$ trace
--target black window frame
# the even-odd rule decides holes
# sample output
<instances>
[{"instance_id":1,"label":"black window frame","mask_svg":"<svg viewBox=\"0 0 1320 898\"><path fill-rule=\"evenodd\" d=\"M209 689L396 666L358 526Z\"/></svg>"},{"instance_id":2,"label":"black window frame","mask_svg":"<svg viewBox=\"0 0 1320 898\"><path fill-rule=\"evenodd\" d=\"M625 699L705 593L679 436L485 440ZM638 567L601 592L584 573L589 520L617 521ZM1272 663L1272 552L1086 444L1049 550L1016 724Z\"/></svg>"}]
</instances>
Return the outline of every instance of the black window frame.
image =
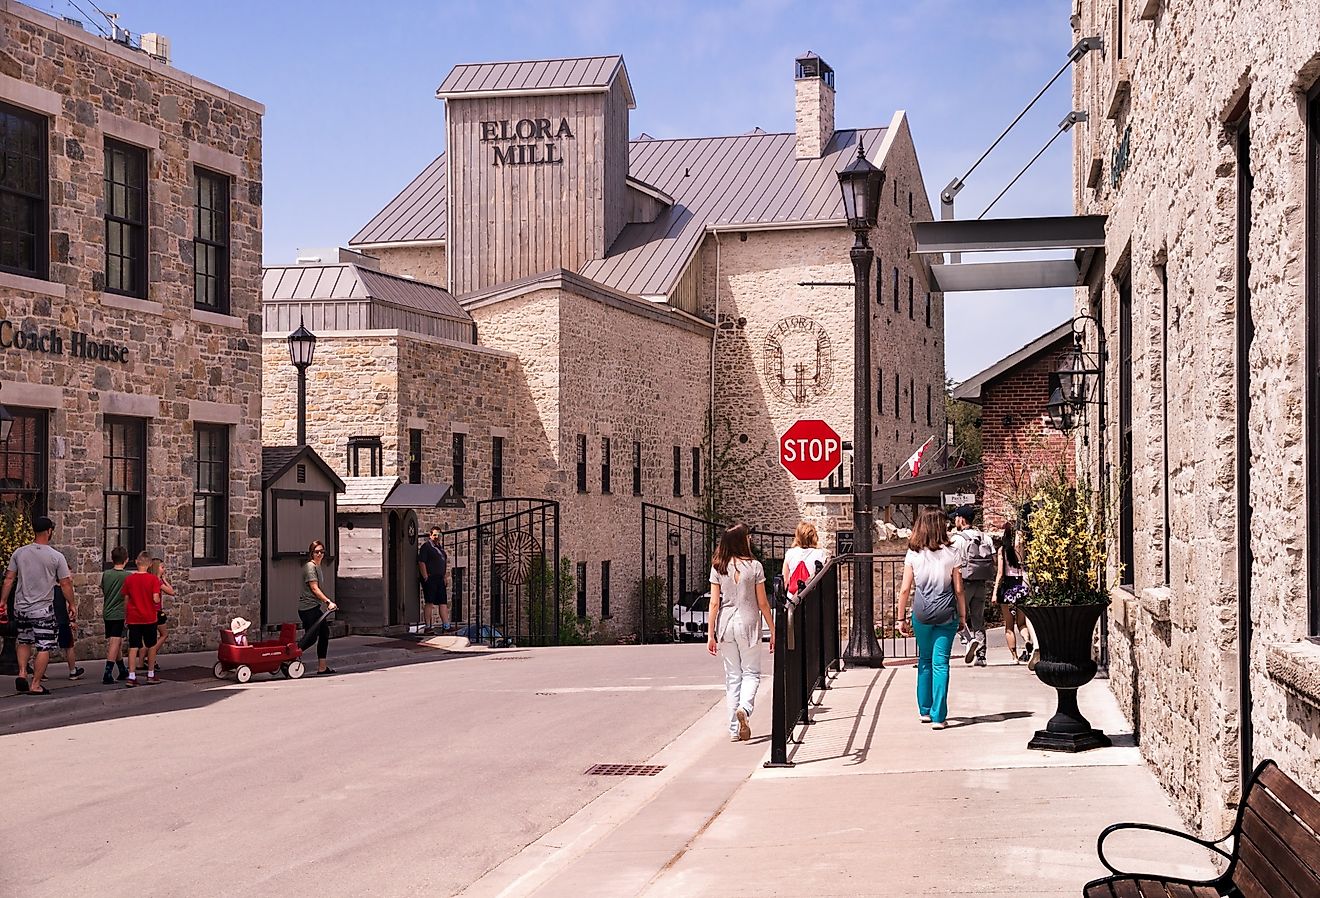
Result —
<instances>
[{"instance_id":1,"label":"black window frame","mask_svg":"<svg viewBox=\"0 0 1320 898\"><path fill-rule=\"evenodd\" d=\"M899 269L896 265L893 269L893 312L900 312L900 293L899 289L900 279L900 274Z\"/></svg>"},{"instance_id":2,"label":"black window frame","mask_svg":"<svg viewBox=\"0 0 1320 898\"><path fill-rule=\"evenodd\" d=\"M3 249L0 249L0 272L43 280L49 280L50 179L49 174L49 117L8 103L0 102L0 156L7 155L6 140L10 130L9 120L35 127L37 132L30 137L34 142L35 155L24 153L31 163L33 171L30 185L35 191L19 185L6 186L0 179L0 248L3 242L5 216L4 209L8 203L20 204L26 208L33 223L31 265L5 263Z\"/></svg>"},{"instance_id":3,"label":"black window frame","mask_svg":"<svg viewBox=\"0 0 1320 898\"><path fill-rule=\"evenodd\" d=\"M642 446L640 441L633 441L633 448L632 494L640 497L643 493L642 466Z\"/></svg>"},{"instance_id":4,"label":"black window frame","mask_svg":"<svg viewBox=\"0 0 1320 898\"><path fill-rule=\"evenodd\" d=\"M883 366L877 366L876 373L876 393L877 415L882 415L884 410L883 388L884 384L884 371Z\"/></svg>"},{"instance_id":5,"label":"black window frame","mask_svg":"<svg viewBox=\"0 0 1320 898\"><path fill-rule=\"evenodd\" d=\"M49 492L49 441L50 411L45 409L22 408L9 406L8 410L13 418L9 439L0 443L0 505L21 504L30 518L48 514ZM25 485L27 465L23 459L30 460L32 474L31 485ZM15 456L18 460L19 478L9 478Z\"/></svg>"},{"instance_id":6,"label":"black window frame","mask_svg":"<svg viewBox=\"0 0 1320 898\"><path fill-rule=\"evenodd\" d=\"M423 431L418 428L410 428L408 432L408 482L412 484L422 484L422 471Z\"/></svg>"},{"instance_id":7,"label":"black window frame","mask_svg":"<svg viewBox=\"0 0 1320 898\"><path fill-rule=\"evenodd\" d=\"M702 495L701 488L701 448L695 446L691 448L691 481L692 495L698 497Z\"/></svg>"},{"instance_id":8,"label":"black window frame","mask_svg":"<svg viewBox=\"0 0 1320 898\"><path fill-rule=\"evenodd\" d=\"M914 320L914 278L910 274L908 277L908 312L910 320Z\"/></svg>"},{"instance_id":9,"label":"black window frame","mask_svg":"<svg viewBox=\"0 0 1320 898\"><path fill-rule=\"evenodd\" d=\"M927 291L925 295L925 325L928 329L932 327L932 299L931 292Z\"/></svg>"},{"instance_id":10,"label":"black window frame","mask_svg":"<svg viewBox=\"0 0 1320 898\"><path fill-rule=\"evenodd\" d=\"M682 490L682 452L680 446L673 446L673 493L674 497L680 497L683 495Z\"/></svg>"},{"instance_id":11,"label":"black window frame","mask_svg":"<svg viewBox=\"0 0 1320 898\"><path fill-rule=\"evenodd\" d=\"M603 560L601 563L601 577L600 581L601 599L601 619L608 619L612 616L610 606L610 584L611 560Z\"/></svg>"},{"instance_id":12,"label":"black window frame","mask_svg":"<svg viewBox=\"0 0 1320 898\"><path fill-rule=\"evenodd\" d=\"M1314 639L1320 636L1320 521L1315 517L1320 506L1320 417L1320 340L1320 81L1310 91L1307 98L1306 207L1306 245L1307 382L1306 386L1307 426L1306 434L1308 523L1308 635Z\"/></svg>"},{"instance_id":13,"label":"black window frame","mask_svg":"<svg viewBox=\"0 0 1320 898\"><path fill-rule=\"evenodd\" d=\"M230 287L230 254L232 235L232 177L197 166L193 166L194 227L193 252L193 300L194 308L219 314L229 314L231 308ZM198 264L213 248L215 252L216 271L203 272ZM214 302L206 301L199 287L202 281L215 281ZM211 205L203 205L203 184L209 184L211 188ZM203 237L204 215L209 216L210 222L206 230L212 237Z\"/></svg>"},{"instance_id":14,"label":"black window frame","mask_svg":"<svg viewBox=\"0 0 1320 898\"><path fill-rule=\"evenodd\" d=\"M576 438L577 450L577 493L582 494L589 493L588 486L587 469L588 461L587 438L586 434L578 434Z\"/></svg>"},{"instance_id":15,"label":"black window frame","mask_svg":"<svg viewBox=\"0 0 1320 898\"><path fill-rule=\"evenodd\" d=\"M601 491L604 496L612 493L612 472L611 468L612 462L612 451L611 436L601 436Z\"/></svg>"},{"instance_id":16,"label":"black window frame","mask_svg":"<svg viewBox=\"0 0 1320 898\"><path fill-rule=\"evenodd\" d=\"M112 548L122 544L127 550L132 559L146 548L147 486L147 464L149 452L149 418L107 415L103 419L103 463L105 467L103 484L102 533L103 565L109 568ZM116 439L116 428L123 428L123 434L134 433L137 437L141 454L137 457L120 452L126 439ZM127 522L122 508L116 518L120 525L112 528L110 515L112 496L129 500ZM130 489L125 479L130 471L135 475L138 489ZM119 534L113 539L109 538L111 533ZM117 467L122 475L116 478Z\"/></svg>"},{"instance_id":17,"label":"black window frame","mask_svg":"<svg viewBox=\"0 0 1320 898\"><path fill-rule=\"evenodd\" d=\"M192 554L192 566L214 566L228 564L228 522L230 502L230 466L231 426L222 424L194 423L194 474ZM210 458L203 458L203 436L208 434L215 438ZM214 552L206 551L208 533L214 533ZM216 474L205 488L206 478L204 472ZM197 553L200 530L203 554Z\"/></svg>"},{"instance_id":18,"label":"black window frame","mask_svg":"<svg viewBox=\"0 0 1320 898\"><path fill-rule=\"evenodd\" d=\"M347 456L346 471L349 476L383 476L383 444L380 436L372 436L358 435L348 437L346 452ZM367 453L367 473L363 475L361 465L362 453L365 449Z\"/></svg>"},{"instance_id":19,"label":"black window frame","mask_svg":"<svg viewBox=\"0 0 1320 898\"><path fill-rule=\"evenodd\" d=\"M883 290L883 283L884 269L882 261L877 257L876 261L875 282L875 301L877 305L883 305L884 301Z\"/></svg>"},{"instance_id":20,"label":"black window frame","mask_svg":"<svg viewBox=\"0 0 1320 898\"><path fill-rule=\"evenodd\" d=\"M933 427L933 389L931 384L926 384L926 423L928 427Z\"/></svg>"},{"instance_id":21,"label":"black window frame","mask_svg":"<svg viewBox=\"0 0 1320 898\"><path fill-rule=\"evenodd\" d=\"M1133 473L1132 354L1133 308L1130 270L1117 275L1119 347L1118 352L1119 396L1118 401L1119 477L1119 543L1120 585L1135 589L1135 524L1132 477Z\"/></svg>"},{"instance_id":22,"label":"black window frame","mask_svg":"<svg viewBox=\"0 0 1320 898\"><path fill-rule=\"evenodd\" d=\"M104 142L103 182L104 186L104 288L107 293L144 299L148 296L149 155L147 149L107 137ZM118 279L112 278L112 259L120 259ZM119 232L119 253L112 253L112 235ZM137 196L135 217L132 199L134 192ZM116 179L122 169L123 180ZM133 175L137 175L137 183L132 183ZM124 282L126 277L131 281L126 287ZM116 200L122 194L123 204ZM115 162L122 159L122 167Z\"/></svg>"},{"instance_id":23,"label":"black window frame","mask_svg":"<svg viewBox=\"0 0 1320 898\"><path fill-rule=\"evenodd\" d=\"M491 494L492 498L503 498L504 492L504 436L494 435L492 439L492 461Z\"/></svg>"},{"instance_id":24,"label":"black window frame","mask_svg":"<svg viewBox=\"0 0 1320 898\"><path fill-rule=\"evenodd\" d=\"M451 486L454 496L459 497L466 495L466 433L459 431L453 431L452 436L451 467Z\"/></svg>"},{"instance_id":25,"label":"black window frame","mask_svg":"<svg viewBox=\"0 0 1320 898\"><path fill-rule=\"evenodd\" d=\"M588 615L587 594L587 562L581 561L577 562L576 604L576 614L579 619L586 619Z\"/></svg>"}]
</instances>

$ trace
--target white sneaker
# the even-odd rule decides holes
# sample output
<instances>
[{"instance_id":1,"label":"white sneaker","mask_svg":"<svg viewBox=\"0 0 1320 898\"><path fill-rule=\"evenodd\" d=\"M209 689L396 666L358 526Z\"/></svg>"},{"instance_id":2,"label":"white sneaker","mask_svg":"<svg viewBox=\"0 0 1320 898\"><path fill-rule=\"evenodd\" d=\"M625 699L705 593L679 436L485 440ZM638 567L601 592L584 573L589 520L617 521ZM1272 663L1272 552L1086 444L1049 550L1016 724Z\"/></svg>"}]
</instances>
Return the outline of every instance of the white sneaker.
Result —
<instances>
[{"instance_id":1,"label":"white sneaker","mask_svg":"<svg viewBox=\"0 0 1320 898\"><path fill-rule=\"evenodd\" d=\"M741 741L746 741L750 739L751 733L747 712L740 707L736 712L736 716L738 724L738 729L737 738Z\"/></svg>"},{"instance_id":2,"label":"white sneaker","mask_svg":"<svg viewBox=\"0 0 1320 898\"><path fill-rule=\"evenodd\" d=\"M930 715L921 715L919 719L924 723L929 723L933 720Z\"/></svg>"},{"instance_id":3,"label":"white sneaker","mask_svg":"<svg viewBox=\"0 0 1320 898\"><path fill-rule=\"evenodd\" d=\"M979 638L973 638L969 643L965 655L965 664L972 664L983 647Z\"/></svg>"},{"instance_id":4,"label":"white sneaker","mask_svg":"<svg viewBox=\"0 0 1320 898\"><path fill-rule=\"evenodd\" d=\"M947 726L946 722L938 722L936 723L932 723L931 728L933 730L944 730Z\"/></svg>"},{"instance_id":5,"label":"white sneaker","mask_svg":"<svg viewBox=\"0 0 1320 898\"><path fill-rule=\"evenodd\" d=\"M729 741L732 743L736 743L742 741L737 733L731 733Z\"/></svg>"}]
</instances>

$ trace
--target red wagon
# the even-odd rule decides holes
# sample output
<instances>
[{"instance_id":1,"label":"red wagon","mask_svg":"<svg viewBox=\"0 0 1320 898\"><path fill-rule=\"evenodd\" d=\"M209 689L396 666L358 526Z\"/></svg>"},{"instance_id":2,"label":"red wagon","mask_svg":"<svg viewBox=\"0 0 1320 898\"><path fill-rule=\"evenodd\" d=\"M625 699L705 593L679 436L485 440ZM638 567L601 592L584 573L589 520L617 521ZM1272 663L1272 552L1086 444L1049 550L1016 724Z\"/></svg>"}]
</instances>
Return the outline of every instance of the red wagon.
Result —
<instances>
[{"instance_id":1,"label":"red wagon","mask_svg":"<svg viewBox=\"0 0 1320 898\"><path fill-rule=\"evenodd\" d=\"M305 669L301 659L302 651L296 638L296 625L292 623L281 624L278 638L246 645L237 645L232 631L227 629L221 631L221 638L218 648L218 659L213 669L214 675L220 679L225 678L229 671L236 671L238 682L247 683L255 673L283 674L286 678L297 679L303 676Z\"/></svg>"}]
</instances>

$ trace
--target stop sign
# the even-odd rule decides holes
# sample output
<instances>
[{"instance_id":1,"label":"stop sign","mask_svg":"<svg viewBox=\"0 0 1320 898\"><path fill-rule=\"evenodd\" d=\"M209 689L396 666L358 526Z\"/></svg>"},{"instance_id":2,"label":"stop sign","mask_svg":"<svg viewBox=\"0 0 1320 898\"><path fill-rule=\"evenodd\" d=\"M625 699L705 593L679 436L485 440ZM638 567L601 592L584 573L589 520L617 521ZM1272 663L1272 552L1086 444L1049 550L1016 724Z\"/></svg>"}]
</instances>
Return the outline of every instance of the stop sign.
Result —
<instances>
[{"instance_id":1,"label":"stop sign","mask_svg":"<svg viewBox=\"0 0 1320 898\"><path fill-rule=\"evenodd\" d=\"M780 439L780 461L782 466L797 479L806 481L826 479L842 462L842 441L836 432L823 420L798 420L790 426Z\"/></svg>"}]
</instances>

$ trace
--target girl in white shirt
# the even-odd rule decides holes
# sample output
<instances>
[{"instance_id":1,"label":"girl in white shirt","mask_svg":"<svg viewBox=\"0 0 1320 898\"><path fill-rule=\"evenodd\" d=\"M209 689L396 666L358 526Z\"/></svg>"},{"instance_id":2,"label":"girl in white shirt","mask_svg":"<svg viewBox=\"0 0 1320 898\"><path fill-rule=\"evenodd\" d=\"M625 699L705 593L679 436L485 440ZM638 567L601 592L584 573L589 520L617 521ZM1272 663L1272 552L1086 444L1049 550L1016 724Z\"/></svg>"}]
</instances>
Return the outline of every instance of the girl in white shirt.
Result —
<instances>
[{"instance_id":1,"label":"girl in white shirt","mask_svg":"<svg viewBox=\"0 0 1320 898\"><path fill-rule=\"evenodd\" d=\"M771 628L771 613L766 594L765 576L761 563L752 556L748 526L740 523L728 528L722 536L713 558L709 581L711 586L708 651L721 659L725 672L731 741L747 741L751 735L750 722L761 673L761 621ZM775 643L772 628L769 648L773 654Z\"/></svg>"},{"instance_id":2,"label":"girl in white shirt","mask_svg":"<svg viewBox=\"0 0 1320 898\"><path fill-rule=\"evenodd\" d=\"M783 579L787 590L790 594L797 594L797 581L791 578L800 563L805 563L809 576L815 576L817 563L823 566L827 558L825 553L819 546L819 539L816 527L811 523L804 521L797 526L792 547L786 552L782 572Z\"/></svg>"}]
</instances>

